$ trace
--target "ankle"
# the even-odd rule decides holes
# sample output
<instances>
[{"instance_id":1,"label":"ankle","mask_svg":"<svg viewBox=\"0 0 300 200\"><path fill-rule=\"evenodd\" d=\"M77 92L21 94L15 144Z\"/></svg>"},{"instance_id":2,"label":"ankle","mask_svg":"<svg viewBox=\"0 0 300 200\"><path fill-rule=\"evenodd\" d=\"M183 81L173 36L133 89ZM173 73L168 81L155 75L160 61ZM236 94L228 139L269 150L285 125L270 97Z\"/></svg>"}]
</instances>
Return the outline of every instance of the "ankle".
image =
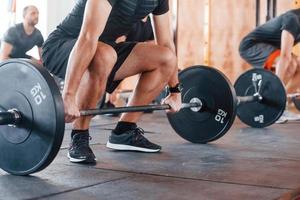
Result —
<instances>
[{"instance_id":1,"label":"ankle","mask_svg":"<svg viewBox=\"0 0 300 200\"><path fill-rule=\"evenodd\" d=\"M71 133L71 138L75 137L74 136L74 135L79 134L85 134L89 135L89 129L81 130L73 129Z\"/></svg>"},{"instance_id":2,"label":"ankle","mask_svg":"<svg viewBox=\"0 0 300 200\"><path fill-rule=\"evenodd\" d=\"M116 135L119 135L123 133L128 131L133 130L136 128L137 128L137 127L136 123L121 121L119 121L116 127L113 131Z\"/></svg>"}]
</instances>

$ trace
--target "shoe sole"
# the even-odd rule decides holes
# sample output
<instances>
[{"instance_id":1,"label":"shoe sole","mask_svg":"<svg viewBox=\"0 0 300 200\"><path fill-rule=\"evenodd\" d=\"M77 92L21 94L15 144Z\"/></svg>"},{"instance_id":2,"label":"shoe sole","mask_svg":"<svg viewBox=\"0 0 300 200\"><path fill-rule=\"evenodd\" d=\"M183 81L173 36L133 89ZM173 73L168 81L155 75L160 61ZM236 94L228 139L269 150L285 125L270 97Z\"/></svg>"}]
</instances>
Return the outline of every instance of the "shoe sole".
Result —
<instances>
[{"instance_id":1,"label":"shoe sole","mask_svg":"<svg viewBox=\"0 0 300 200\"><path fill-rule=\"evenodd\" d=\"M276 124L284 124L288 122L288 120L286 119L284 120L279 120L274 123Z\"/></svg>"},{"instance_id":2,"label":"shoe sole","mask_svg":"<svg viewBox=\"0 0 300 200\"><path fill-rule=\"evenodd\" d=\"M69 155L67 155L70 161L70 162L77 163L94 163L98 160L96 159L92 160L84 159L79 159L71 157L69 153L67 154Z\"/></svg>"},{"instance_id":3,"label":"shoe sole","mask_svg":"<svg viewBox=\"0 0 300 200\"><path fill-rule=\"evenodd\" d=\"M110 148L111 149L125 151L135 151L151 153L159 152L162 149L150 149L138 147L126 145L119 144L115 144L111 143L108 141L106 145L106 147Z\"/></svg>"}]
</instances>

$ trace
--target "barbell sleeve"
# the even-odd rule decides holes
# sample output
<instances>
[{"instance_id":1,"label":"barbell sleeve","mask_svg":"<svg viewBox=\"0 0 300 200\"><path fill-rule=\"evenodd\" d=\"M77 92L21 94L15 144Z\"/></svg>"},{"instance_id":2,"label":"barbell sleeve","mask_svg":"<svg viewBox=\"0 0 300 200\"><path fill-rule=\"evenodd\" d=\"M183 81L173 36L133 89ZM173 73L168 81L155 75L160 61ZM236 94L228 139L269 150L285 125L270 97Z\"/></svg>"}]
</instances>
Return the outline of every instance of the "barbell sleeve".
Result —
<instances>
[{"instance_id":1,"label":"barbell sleeve","mask_svg":"<svg viewBox=\"0 0 300 200\"><path fill-rule=\"evenodd\" d=\"M20 122L21 118L21 114L16 110L7 110L9 111L1 112L0 113L0 125L16 125Z\"/></svg>"},{"instance_id":2,"label":"barbell sleeve","mask_svg":"<svg viewBox=\"0 0 300 200\"><path fill-rule=\"evenodd\" d=\"M240 105L246 103L257 102L262 100L262 97L259 95L255 95L251 96L238 96L237 99L238 103L237 101L237 105Z\"/></svg>"},{"instance_id":3,"label":"barbell sleeve","mask_svg":"<svg viewBox=\"0 0 300 200\"><path fill-rule=\"evenodd\" d=\"M95 109L84 110L80 111L80 115L83 116L91 116L109 114L115 114L133 112L141 112L150 111L163 110L167 110L171 109L171 106L167 104L163 104L161 105L152 105L140 106L120 107L111 108ZM202 103L201 103L195 102L197 103L183 103L181 108L183 109L197 107L202 107Z\"/></svg>"}]
</instances>

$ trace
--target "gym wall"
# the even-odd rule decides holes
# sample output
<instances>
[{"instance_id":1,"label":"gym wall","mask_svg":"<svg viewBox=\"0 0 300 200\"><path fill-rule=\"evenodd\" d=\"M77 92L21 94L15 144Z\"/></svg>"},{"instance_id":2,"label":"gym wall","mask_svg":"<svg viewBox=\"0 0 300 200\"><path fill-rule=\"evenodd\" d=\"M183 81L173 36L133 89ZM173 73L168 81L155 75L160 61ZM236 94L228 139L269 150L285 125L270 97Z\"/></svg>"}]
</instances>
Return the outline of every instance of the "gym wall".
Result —
<instances>
[{"instance_id":1,"label":"gym wall","mask_svg":"<svg viewBox=\"0 0 300 200\"><path fill-rule=\"evenodd\" d=\"M256 17L256 9L255 0L227 0L223 1L215 0L170 0L176 43L178 58L178 66L182 69L193 65L200 64L209 65L217 68L224 72L233 82L239 74L249 67L240 57L238 51L239 44L242 38L250 31L255 28ZM49 34L73 7L75 0L69 0L62 2L58 0L17 0L16 14L16 22L22 21L22 11L23 7L30 4L36 5L40 11L40 20L38 27L46 39ZM300 6L298 0L277 0L277 15L278 15L294 7ZM266 14L267 0L260 0L261 4L260 23L264 23ZM122 84L122 88L128 89L133 88L135 82L134 78ZM5 0L9 2L14 0Z\"/></svg>"},{"instance_id":2,"label":"gym wall","mask_svg":"<svg viewBox=\"0 0 300 200\"><path fill-rule=\"evenodd\" d=\"M213 66L219 69L226 74L233 83L242 72L251 67L240 58L238 50L240 42L245 35L255 28L256 24L256 0L227 0L223 1L215 0L170 0L171 16L177 16L176 20L175 35L175 40L178 58L178 67L182 69L197 64ZM277 16L288 10L294 8L297 4L297 0L277 0ZM267 0L260 0L260 24L266 21ZM136 82L136 78L131 78L123 82L122 89L129 89L133 88Z\"/></svg>"},{"instance_id":3,"label":"gym wall","mask_svg":"<svg viewBox=\"0 0 300 200\"><path fill-rule=\"evenodd\" d=\"M216 67L222 71L233 81L237 78L237 76L250 66L247 64L240 58L238 50L239 44L242 38L256 26L256 1L252 0L241 1L239 0L227 0L223 1L215 0L205 0L201 1L197 0L178 0L178 13L177 46L179 68L185 68L192 65L199 64L204 64ZM277 13L278 15L294 7L293 6L294 0L277 0ZM264 23L266 18L267 0L261 0L261 23Z\"/></svg>"}]
</instances>

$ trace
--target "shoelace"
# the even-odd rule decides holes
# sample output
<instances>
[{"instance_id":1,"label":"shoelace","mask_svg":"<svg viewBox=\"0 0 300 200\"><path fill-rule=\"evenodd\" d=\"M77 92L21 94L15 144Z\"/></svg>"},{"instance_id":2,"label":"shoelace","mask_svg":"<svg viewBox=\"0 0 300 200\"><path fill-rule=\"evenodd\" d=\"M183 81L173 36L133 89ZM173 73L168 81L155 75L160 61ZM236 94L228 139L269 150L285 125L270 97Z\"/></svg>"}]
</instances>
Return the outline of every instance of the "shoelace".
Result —
<instances>
[{"instance_id":1,"label":"shoelace","mask_svg":"<svg viewBox=\"0 0 300 200\"><path fill-rule=\"evenodd\" d=\"M143 140L147 139L143 136L145 131L141 128L140 127L136 127L138 128L135 128L133 133L134 139L137 141L141 139Z\"/></svg>"},{"instance_id":2,"label":"shoelace","mask_svg":"<svg viewBox=\"0 0 300 200\"><path fill-rule=\"evenodd\" d=\"M74 140L74 144L77 146L89 146L89 142L92 138L93 137L89 136L88 137L84 135L85 136L80 136Z\"/></svg>"}]
</instances>

